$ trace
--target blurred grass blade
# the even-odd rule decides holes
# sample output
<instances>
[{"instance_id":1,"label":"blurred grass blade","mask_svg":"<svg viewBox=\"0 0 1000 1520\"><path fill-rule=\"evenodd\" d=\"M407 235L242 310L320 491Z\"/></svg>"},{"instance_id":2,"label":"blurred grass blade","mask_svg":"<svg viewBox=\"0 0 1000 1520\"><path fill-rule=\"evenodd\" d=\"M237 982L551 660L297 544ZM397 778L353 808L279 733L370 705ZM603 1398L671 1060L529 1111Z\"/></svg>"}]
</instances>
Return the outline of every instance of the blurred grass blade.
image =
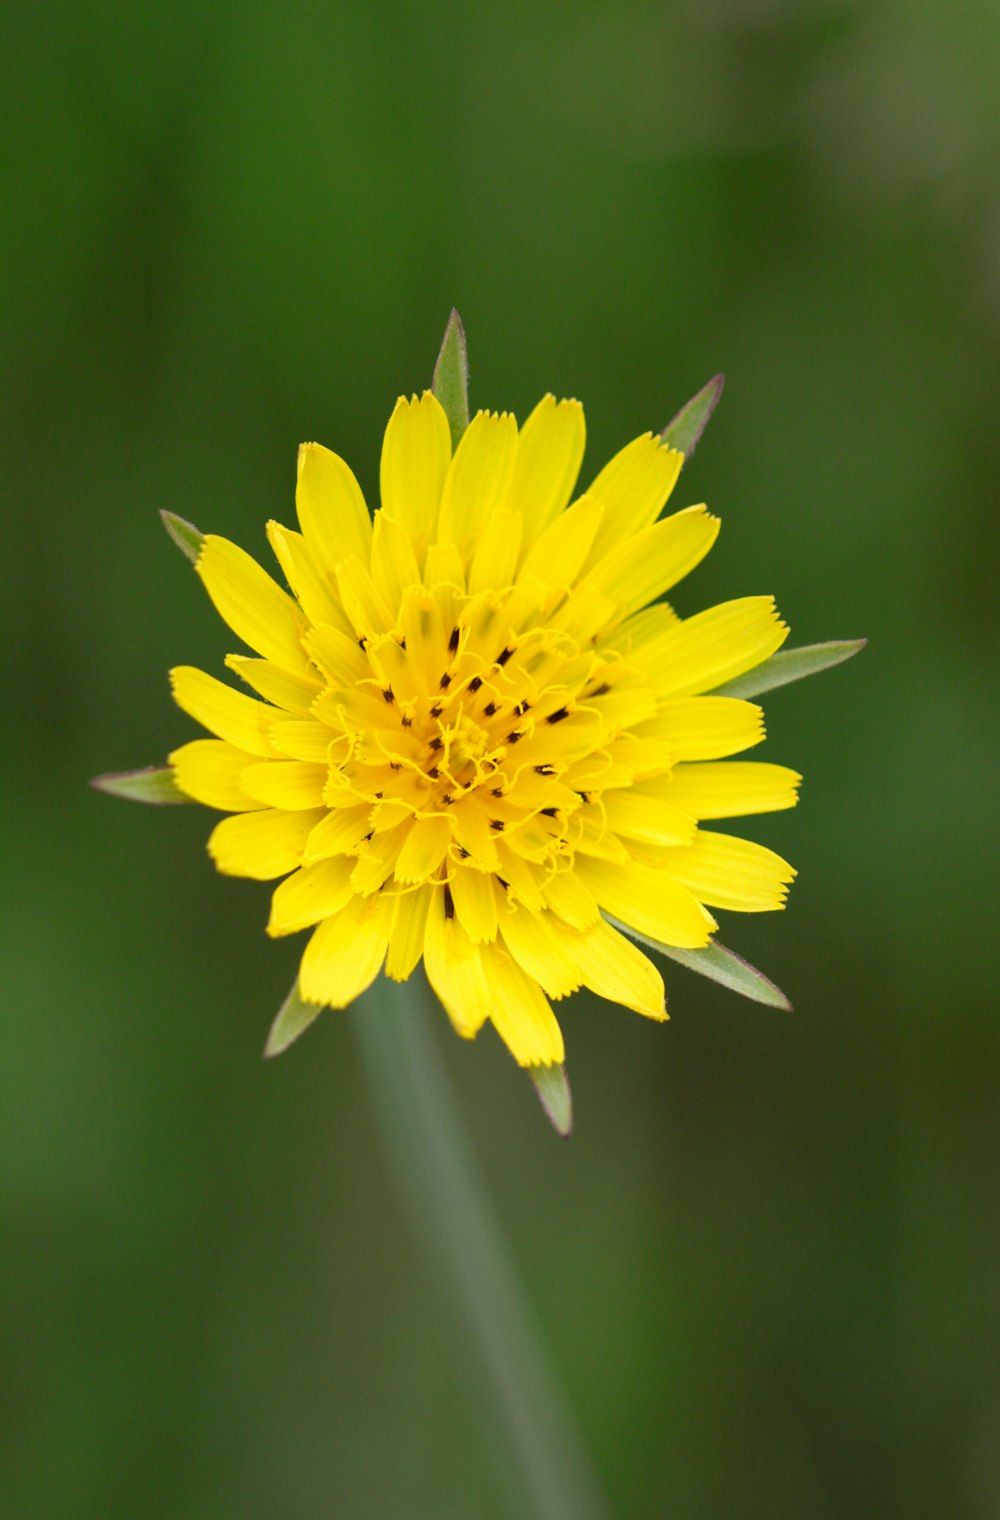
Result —
<instances>
[{"instance_id":1,"label":"blurred grass blade","mask_svg":"<svg viewBox=\"0 0 1000 1520\"><path fill-rule=\"evenodd\" d=\"M90 784L96 789L109 795L153 805L187 804L193 800L177 787L171 767L158 768L150 767L129 772L104 774L93 779Z\"/></svg>"},{"instance_id":2,"label":"blurred grass blade","mask_svg":"<svg viewBox=\"0 0 1000 1520\"><path fill-rule=\"evenodd\" d=\"M324 1009L323 1004L307 1004L300 998L297 979L271 1026L264 1050L264 1056L270 1058L278 1055L288 1048L315 1020Z\"/></svg>"},{"instance_id":3,"label":"blurred grass blade","mask_svg":"<svg viewBox=\"0 0 1000 1520\"><path fill-rule=\"evenodd\" d=\"M474 1387L483 1389L488 1435L486 1445L502 1474L508 1502L502 1510L523 1520L610 1520L610 1511L549 1360L498 1221L451 1086L436 1034L442 1014L419 967L405 984L382 977L353 1007L352 1018L399 1192L458 1323L457 1344L469 1353ZM485 1507L485 1496L471 1511L479 1515Z\"/></svg>"},{"instance_id":4,"label":"blurred grass blade","mask_svg":"<svg viewBox=\"0 0 1000 1520\"><path fill-rule=\"evenodd\" d=\"M457 311L452 309L434 371L432 386L433 393L446 411L454 450L469 424L467 348L463 326Z\"/></svg>"},{"instance_id":5,"label":"blurred grass blade","mask_svg":"<svg viewBox=\"0 0 1000 1520\"><path fill-rule=\"evenodd\" d=\"M661 433L661 439L667 444L683 453L686 459L691 457L700 438L721 397L724 386L724 375L720 373L712 378L677 414Z\"/></svg>"},{"instance_id":6,"label":"blurred grass blade","mask_svg":"<svg viewBox=\"0 0 1000 1520\"><path fill-rule=\"evenodd\" d=\"M687 950L669 946L634 929L609 915L603 914L607 921L620 931L645 946L753 1001L789 1012L793 1007L783 992L767 977L740 956L714 941L703 949Z\"/></svg>"},{"instance_id":7,"label":"blurred grass blade","mask_svg":"<svg viewBox=\"0 0 1000 1520\"><path fill-rule=\"evenodd\" d=\"M842 641L833 641L779 651L754 669L718 687L712 694L741 698L749 698L832 668L848 659L865 647L867 639Z\"/></svg>"},{"instance_id":8,"label":"blurred grass blade","mask_svg":"<svg viewBox=\"0 0 1000 1520\"><path fill-rule=\"evenodd\" d=\"M194 525L174 513L161 509L160 516L170 537L192 563L196 563L204 537Z\"/></svg>"},{"instance_id":9,"label":"blurred grass blade","mask_svg":"<svg viewBox=\"0 0 1000 1520\"><path fill-rule=\"evenodd\" d=\"M568 1137L572 1131L573 1120L571 1092L565 1067L560 1065L528 1067L528 1074L533 1082L544 1111L556 1132L563 1137Z\"/></svg>"}]
</instances>

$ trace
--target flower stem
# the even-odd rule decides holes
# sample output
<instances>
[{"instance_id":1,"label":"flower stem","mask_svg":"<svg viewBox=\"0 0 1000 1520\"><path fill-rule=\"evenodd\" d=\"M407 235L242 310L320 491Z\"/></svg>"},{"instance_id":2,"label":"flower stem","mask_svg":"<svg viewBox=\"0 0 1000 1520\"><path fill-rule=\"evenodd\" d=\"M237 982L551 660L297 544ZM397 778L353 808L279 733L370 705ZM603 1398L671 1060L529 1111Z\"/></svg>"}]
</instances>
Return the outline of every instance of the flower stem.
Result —
<instances>
[{"instance_id":1,"label":"flower stem","mask_svg":"<svg viewBox=\"0 0 1000 1520\"><path fill-rule=\"evenodd\" d=\"M512 1513L547 1520L607 1520L609 1513L587 1455L550 1371L545 1354L472 1153L431 1026L431 995L421 972L402 985L384 977L357 1008L355 1026L398 1187L422 1243L461 1314L469 1344L477 1358L514 1463L503 1463L509 1480L512 1466L521 1483Z\"/></svg>"}]
</instances>

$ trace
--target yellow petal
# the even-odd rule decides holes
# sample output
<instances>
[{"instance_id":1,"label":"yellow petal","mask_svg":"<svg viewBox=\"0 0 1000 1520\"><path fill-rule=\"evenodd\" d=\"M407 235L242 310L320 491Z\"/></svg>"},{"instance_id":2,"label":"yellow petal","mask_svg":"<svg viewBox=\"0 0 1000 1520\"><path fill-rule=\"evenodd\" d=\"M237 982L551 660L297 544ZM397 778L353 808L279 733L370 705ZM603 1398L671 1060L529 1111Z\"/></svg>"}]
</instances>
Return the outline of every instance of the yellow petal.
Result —
<instances>
[{"instance_id":1,"label":"yellow petal","mask_svg":"<svg viewBox=\"0 0 1000 1520\"><path fill-rule=\"evenodd\" d=\"M444 859L453 836L451 818L443 813L429 817L415 820L410 829L395 865L395 879L402 883L420 883L433 875Z\"/></svg>"},{"instance_id":2,"label":"yellow petal","mask_svg":"<svg viewBox=\"0 0 1000 1520\"><path fill-rule=\"evenodd\" d=\"M657 845L676 846L687 844L695 834L695 822L691 815L673 803L668 776L665 781L641 783L625 788L607 791L602 796L602 804L608 828L615 834Z\"/></svg>"},{"instance_id":3,"label":"yellow petal","mask_svg":"<svg viewBox=\"0 0 1000 1520\"><path fill-rule=\"evenodd\" d=\"M425 391L420 399L400 397L385 432L379 473L382 508L400 523L420 546L424 545L436 526L441 497L451 457L450 429L444 410L431 391Z\"/></svg>"},{"instance_id":4,"label":"yellow petal","mask_svg":"<svg viewBox=\"0 0 1000 1520\"><path fill-rule=\"evenodd\" d=\"M413 890L401 893L395 899L395 906L385 969L386 975L396 980L405 981L413 971L423 955L428 912L435 889L430 886L422 886Z\"/></svg>"},{"instance_id":5,"label":"yellow petal","mask_svg":"<svg viewBox=\"0 0 1000 1520\"><path fill-rule=\"evenodd\" d=\"M275 753L267 735L272 722L285 716L280 711L233 690L211 676L193 667L180 666L169 672L172 693L179 707L214 734L253 755L266 756Z\"/></svg>"},{"instance_id":6,"label":"yellow petal","mask_svg":"<svg viewBox=\"0 0 1000 1520\"><path fill-rule=\"evenodd\" d=\"M403 591L409 587L420 583L421 578L410 535L406 528L383 510L376 514L373 531L371 558L371 573L376 590L387 606L396 611L399 606Z\"/></svg>"},{"instance_id":7,"label":"yellow petal","mask_svg":"<svg viewBox=\"0 0 1000 1520\"><path fill-rule=\"evenodd\" d=\"M512 414L478 412L464 434L449 468L442 495L436 539L440 543L455 543L465 551L474 543L493 510L505 500L514 470L518 447L517 424Z\"/></svg>"},{"instance_id":8,"label":"yellow petal","mask_svg":"<svg viewBox=\"0 0 1000 1520\"><path fill-rule=\"evenodd\" d=\"M320 763L329 762L331 746L337 741L337 737L327 724L308 718L298 719L287 719L274 723L269 732L274 750L286 757ZM347 743L340 739L340 744Z\"/></svg>"},{"instance_id":9,"label":"yellow petal","mask_svg":"<svg viewBox=\"0 0 1000 1520\"><path fill-rule=\"evenodd\" d=\"M289 811L320 808L324 800L324 788L328 773L328 767L303 761L274 759L249 765L244 773L243 785L249 794L268 806Z\"/></svg>"},{"instance_id":10,"label":"yellow petal","mask_svg":"<svg viewBox=\"0 0 1000 1520\"><path fill-rule=\"evenodd\" d=\"M615 650L627 657L634 652L642 649L652 641L676 627L681 622L674 609L667 603L660 601L635 613L600 638L599 647L603 650Z\"/></svg>"},{"instance_id":11,"label":"yellow petal","mask_svg":"<svg viewBox=\"0 0 1000 1520\"><path fill-rule=\"evenodd\" d=\"M371 545L372 524L360 487L348 465L336 454L318 444L306 442L299 449L296 495L296 509L302 532L319 568L328 574L335 573L345 558L355 554L363 563L368 564Z\"/></svg>"},{"instance_id":12,"label":"yellow petal","mask_svg":"<svg viewBox=\"0 0 1000 1520\"><path fill-rule=\"evenodd\" d=\"M226 666L235 672L269 702L287 712L306 714L322 687L322 683L314 672L292 672L268 660L231 655L226 657Z\"/></svg>"},{"instance_id":13,"label":"yellow petal","mask_svg":"<svg viewBox=\"0 0 1000 1520\"><path fill-rule=\"evenodd\" d=\"M609 733L616 733L652 717L656 710L656 700L652 687L645 678L626 673L615 672L592 693L582 692L579 700L582 706L593 707L600 715Z\"/></svg>"},{"instance_id":14,"label":"yellow petal","mask_svg":"<svg viewBox=\"0 0 1000 1520\"><path fill-rule=\"evenodd\" d=\"M580 974L558 934L550 926L550 915L530 911L522 907L509 906L499 915L498 927L507 949L524 972L538 983L549 997L559 999L580 987Z\"/></svg>"},{"instance_id":15,"label":"yellow petal","mask_svg":"<svg viewBox=\"0 0 1000 1520\"><path fill-rule=\"evenodd\" d=\"M289 812L268 808L223 819L214 829L208 840L208 851L221 873L261 880L271 879L287 874L301 864L306 841L323 814L321 810Z\"/></svg>"},{"instance_id":16,"label":"yellow petal","mask_svg":"<svg viewBox=\"0 0 1000 1520\"><path fill-rule=\"evenodd\" d=\"M433 893L428 912L424 950L424 963L429 982L438 996L458 1033L467 1038L474 1036L493 1010L493 997L483 964L480 946L473 944L457 918L447 916L443 889L439 888Z\"/></svg>"},{"instance_id":17,"label":"yellow petal","mask_svg":"<svg viewBox=\"0 0 1000 1520\"><path fill-rule=\"evenodd\" d=\"M364 803L356 806L340 808L328 814L318 821L309 838L304 857L307 863L352 851L370 830L371 807Z\"/></svg>"},{"instance_id":18,"label":"yellow petal","mask_svg":"<svg viewBox=\"0 0 1000 1520\"><path fill-rule=\"evenodd\" d=\"M691 890L701 901L714 907L746 912L766 911L783 908L788 887L796 875L795 869L774 852L754 842L727 835L699 830L689 846L670 851L665 866L673 877Z\"/></svg>"},{"instance_id":19,"label":"yellow petal","mask_svg":"<svg viewBox=\"0 0 1000 1520\"><path fill-rule=\"evenodd\" d=\"M678 761L718 759L738 753L762 741L765 736L762 709L754 703L733 698L706 696L689 697L660 702L655 718L638 726L636 733L639 738L666 741Z\"/></svg>"},{"instance_id":20,"label":"yellow petal","mask_svg":"<svg viewBox=\"0 0 1000 1520\"><path fill-rule=\"evenodd\" d=\"M565 1060L565 1050L561 1030L549 1004L539 985L518 966L511 956L497 944L479 947L492 999L490 1016L498 1032L519 1064L525 1066L560 1064Z\"/></svg>"},{"instance_id":21,"label":"yellow petal","mask_svg":"<svg viewBox=\"0 0 1000 1520\"><path fill-rule=\"evenodd\" d=\"M307 622L293 599L243 550L224 538L209 534L202 541L196 568L219 614L234 632L259 654L293 670L301 669L307 664L300 642Z\"/></svg>"},{"instance_id":22,"label":"yellow petal","mask_svg":"<svg viewBox=\"0 0 1000 1520\"><path fill-rule=\"evenodd\" d=\"M474 551L468 578L468 590L473 594L493 588L504 588L513 582L521 545L522 517L519 512L500 510L493 512L482 530Z\"/></svg>"},{"instance_id":23,"label":"yellow petal","mask_svg":"<svg viewBox=\"0 0 1000 1520\"><path fill-rule=\"evenodd\" d=\"M706 945L717 925L711 916L688 890L669 876L665 870L636 861L622 864L595 860L577 856L576 869L603 909L617 919L667 944L680 948L700 948Z\"/></svg>"},{"instance_id":24,"label":"yellow petal","mask_svg":"<svg viewBox=\"0 0 1000 1520\"><path fill-rule=\"evenodd\" d=\"M473 943L493 941L497 932L497 919L496 896L492 877L474 867L458 865L449 883L456 915Z\"/></svg>"},{"instance_id":25,"label":"yellow petal","mask_svg":"<svg viewBox=\"0 0 1000 1520\"><path fill-rule=\"evenodd\" d=\"M394 904L392 900L380 895L364 899L355 897L337 914L324 920L315 931L306 948L301 963L299 986L303 1001L335 1007L345 1006L366 990L377 975L385 958Z\"/></svg>"},{"instance_id":26,"label":"yellow petal","mask_svg":"<svg viewBox=\"0 0 1000 1520\"><path fill-rule=\"evenodd\" d=\"M413 588L404 595L401 608L400 627L406 641L406 652L414 667L415 677L427 692L437 690L439 681L449 662L448 644L451 630L445 631L437 598L430 591L420 588Z\"/></svg>"},{"instance_id":27,"label":"yellow petal","mask_svg":"<svg viewBox=\"0 0 1000 1520\"><path fill-rule=\"evenodd\" d=\"M291 589L311 623L327 623L349 632L349 623L340 602L334 577L318 563L315 555L302 534L290 530L272 520L267 525L268 540Z\"/></svg>"},{"instance_id":28,"label":"yellow petal","mask_svg":"<svg viewBox=\"0 0 1000 1520\"><path fill-rule=\"evenodd\" d=\"M542 890L545 903L556 915L573 928L581 930L589 927L599 921L599 908L593 895L574 870L559 872L548 880Z\"/></svg>"},{"instance_id":29,"label":"yellow petal","mask_svg":"<svg viewBox=\"0 0 1000 1520\"><path fill-rule=\"evenodd\" d=\"M553 395L545 395L526 420L520 432L516 462L507 501L511 508L522 513L525 525L525 539L530 545L564 509L570 498L577 478L585 447L585 420L582 406L575 400L556 401Z\"/></svg>"},{"instance_id":30,"label":"yellow petal","mask_svg":"<svg viewBox=\"0 0 1000 1520\"><path fill-rule=\"evenodd\" d=\"M765 762L723 762L686 763L675 768L669 794L670 801L697 819L733 817L785 809L796 805L801 775L788 768Z\"/></svg>"},{"instance_id":31,"label":"yellow petal","mask_svg":"<svg viewBox=\"0 0 1000 1520\"><path fill-rule=\"evenodd\" d=\"M594 481L587 492L605 505L605 514L593 546L589 564L596 564L600 557L624 538L640 532L655 521L672 491L683 463L683 455L648 433L634 440L611 459Z\"/></svg>"},{"instance_id":32,"label":"yellow petal","mask_svg":"<svg viewBox=\"0 0 1000 1520\"><path fill-rule=\"evenodd\" d=\"M520 580L533 579L554 590L566 590L573 584L589 554L596 532L604 513L604 505L591 496L584 496L554 519L538 538L524 560L519 576Z\"/></svg>"},{"instance_id":33,"label":"yellow petal","mask_svg":"<svg viewBox=\"0 0 1000 1520\"><path fill-rule=\"evenodd\" d=\"M561 926L556 930L578 967L582 983L599 996L657 1020L666 1019L664 985L659 970L638 947L606 922L601 921L582 933L576 933Z\"/></svg>"},{"instance_id":34,"label":"yellow petal","mask_svg":"<svg viewBox=\"0 0 1000 1520\"><path fill-rule=\"evenodd\" d=\"M647 672L660 696L680 697L710 691L761 663L781 646L789 631L778 617L772 596L742 598L720 604L683 621L630 656L630 663Z\"/></svg>"},{"instance_id":35,"label":"yellow petal","mask_svg":"<svg viewBox=\"0 0 1000 1520\"><path fill-rule=\"evenodd\" d=\"M434 588L442 584L454 585L460 592L465 590L465 570L461 555L456 545L452 543L431 544L427 551L424 578L426 586Z\"/></svg>"},{"instance_id":36,"label":"yellow petal","mask_svg":"<svg viewBox=\"0 0 1000 1520\"><path fill-rule=\"evenodd\" d=\"M387 829L383 832L373 832L372 837L362 842L358 848L358 859L351 878L355 890L365 897L379 890L392 874L410 829L410 823L408 818L405 823Z\"/></svg>"},{"instance_id":37,"label":"yellow petal","mask_svg":"<svg viewBox=\"0 0 1000 1520\"><path fill-rule=\"evenodd\" d=\"M348 857L337 857L297 870L279 885L272 896L270 916L266 932L273 937L287 935L313 925L340 910L353 895L350 874L353 863Z\"/></svg>"},{"instance_id":38,"label":"yellow petal","mask_svg":"<svg viewBox=\"0 0 1000 1520\"><path fill-rule=\"evenodd\" d=\"M369 676L370 671L365 654L354 637L333 626L322 625L313 628L305 635L303 643L312 660L334 687L350 687Z\"/></svg>"},{"instance_id":39,"label":"yellow petal","mask_svg":"<svg viewBox=\"0 0 1000 1520\"><path fill-rule=\"evenodd\" d=\"M375 639L392 628L397 619L397 608L391 605L377 588L365 562L351 555L338 566L337 578L341 599L352 628L356 635L367 640Z\"/></svg>"},{"instance_id":40,"label":"yellow petal","mask_svg":"<svg viewBox=\"0 0 1000 1520\"><path fill-rule=\"evenodd\" d=\"M228 812L252 811L263 805L248 794L241 784L241 777L254 757L222 740L194 740L172 752L167 758L174 771L174 778L181 791L198 802Z\"/></svg>"},{"instance_id":41,"label":"yellow petal","mask_svg":"<svg viewBox=\"0 0 1000 1520\"><path fill-rule=\"evenodd\" d=\"M718 535L719 521L699 505L673 515L612 546L588 574L583 586L608 598L617 608L616 621L645 606L689 573L709 551Z\"/></svg>"}]
</instances>

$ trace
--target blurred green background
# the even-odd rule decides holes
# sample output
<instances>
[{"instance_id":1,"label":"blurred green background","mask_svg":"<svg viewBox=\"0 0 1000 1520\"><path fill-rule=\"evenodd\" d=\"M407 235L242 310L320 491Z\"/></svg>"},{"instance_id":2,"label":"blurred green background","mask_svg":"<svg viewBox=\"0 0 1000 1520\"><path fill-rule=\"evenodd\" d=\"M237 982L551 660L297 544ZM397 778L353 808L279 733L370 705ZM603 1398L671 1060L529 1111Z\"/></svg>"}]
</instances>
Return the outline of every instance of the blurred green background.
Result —
<instances>
[{"instance_id":1,"label":"blurred green background","mask_svg":"<svg viewBox=\"0 0 1000 1520\"><path fill-rule=\"evenodd\" d=\"M587 476L635 432L658 427L717 369L727 372L726 397L674 501L706 500L724 519L721 543L676 599L684 614L730 596L773 591L797 642L868 634L871 646L850 666L768 698L769 757L806 773L802 806L748 828L800 868L787 913L726 923L726 937L791 993L794 1016L747 1004L675 967L666 1027L580 997L565 1012L578 1132L560 1144L497 1039L440 1041L518 1265L617 1515L677 1520L993 1516L1000 1513L997 1076L990 896L995 866L997 380L1000 369L1000 13L992 0L949 9L912 0L739 0L528 5L54 3L5 7L4 258L4 1035L2 1061L4 1514L16 1519L311 1520L317 1516L502 1520L505 1459L441 1287L412 1240L383 1153L349 1017L328 1014L285 1059L265 1066L259 1052L299 950L264 938L267 888L216 877L203 852L209 813L128 807L86 789L91 774L157 761L195 729L170 703L165 670L186 661L214 669L232 642L156 518L166 506L261 553L265 518L292 519L295 447L314 436L346 456L373 498L382 430L396 396L426 385L450 306L461 309L471 345L473 404L526 412L546 389L582 398L589 421Z\"/></svg>"}]
</instances>

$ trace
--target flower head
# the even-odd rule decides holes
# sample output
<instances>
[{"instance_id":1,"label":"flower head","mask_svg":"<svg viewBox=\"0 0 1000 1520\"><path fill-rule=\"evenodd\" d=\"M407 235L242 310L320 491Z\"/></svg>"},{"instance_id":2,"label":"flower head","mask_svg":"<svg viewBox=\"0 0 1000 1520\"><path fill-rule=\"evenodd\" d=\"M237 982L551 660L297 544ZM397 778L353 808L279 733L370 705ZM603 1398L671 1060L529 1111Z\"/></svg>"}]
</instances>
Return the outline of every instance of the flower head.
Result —
<instances>
[{"instance_id":1,"label":"flower head","mask_svg":"<svg viewBox=\"0 0 1000 1520\"><path fill-rule=\"evenodd\" d=\"M298 454L297 531L270 522L266 533L291 594L239 547L219 536L198 537L197 570L218 612L253 655L231 655L226 663L255 696L188 666L170 673L175 701L213 736L187 742L168 757L179 792L228 814L209 836L208 851L221 873L281 882L272 895L268 932L276 937L309 929L297 990L306 1007L346 1006L380 973L405 980L420 963L459 1033L470 1038L490 1020L521 1065L538 1068L563 1062L563 1036L551 1005L582 986L655 1019L666 1017L659 969L620 927L682 952L710 945L716 908L750 912L782 907L793 870L771 850L715 828L714 821L793 806L799 777L785 766L732 759L764 739L761 709L749 701L712 692L773 656L787 634L769 596L744 596L682 620L662 598L712 547L720 524L702 505L661 516L683 463L682 453L651 433L637 438L612 459L583 494L573 495L586 435L581 405L545 396L520 429L512 415L478 412L453 451L448 415L431 391L398 402L387 426L381 458L381 504L372 519L352 471L336 453L310 442Z\"/></svg>"}]
</instances>

